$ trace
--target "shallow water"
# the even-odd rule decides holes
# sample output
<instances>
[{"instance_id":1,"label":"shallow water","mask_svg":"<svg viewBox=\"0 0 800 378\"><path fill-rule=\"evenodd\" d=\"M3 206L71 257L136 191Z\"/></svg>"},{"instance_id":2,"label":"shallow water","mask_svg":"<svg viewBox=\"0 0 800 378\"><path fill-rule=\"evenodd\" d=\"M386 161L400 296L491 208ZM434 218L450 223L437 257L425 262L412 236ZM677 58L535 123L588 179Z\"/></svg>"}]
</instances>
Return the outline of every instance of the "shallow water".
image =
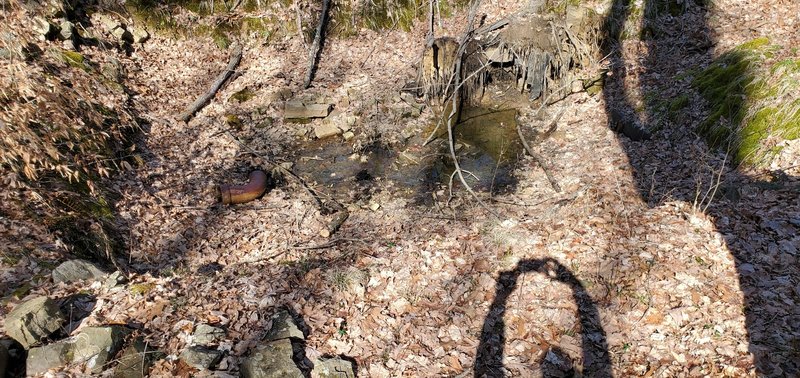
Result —
<instances>
[{"instance_id":1,"label":"shallow water","mask_svg":"<svg viewBox=\"0 0 800 378\"><path fill-rule=\"evenodd\" d=\"M393 150L382 146L372 146L360 155L353 154L351 144L335 137L306 143L298 152L294 168L297 173L309 180L338 192L350 190L354 184L379 180L388 181L408 195L421 198L430 197L430 192L441 187L446 187L454 168L446 141L446 130L442 127L437 140L425 147L420 146L434 128L435 124L426 131L409 139L404 149ZM458 159L469 184L476 190L497 193L512 190L516 184L513 171L523 150L516 133L516 109L497 110L485 108L464 108L459 122L454 128ZM458 178L454 178L454 188L460 186Z\"/></svg>"}]
</instances>

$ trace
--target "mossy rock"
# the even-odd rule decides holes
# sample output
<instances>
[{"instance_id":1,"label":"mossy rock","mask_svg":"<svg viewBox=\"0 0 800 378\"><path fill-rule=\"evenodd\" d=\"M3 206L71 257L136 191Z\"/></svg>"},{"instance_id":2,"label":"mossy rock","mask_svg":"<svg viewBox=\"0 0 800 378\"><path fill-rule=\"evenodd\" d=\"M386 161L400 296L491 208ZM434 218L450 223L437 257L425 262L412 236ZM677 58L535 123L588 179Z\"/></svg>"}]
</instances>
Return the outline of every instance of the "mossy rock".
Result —
<instances>
[{"instance_id":1,"label":"mossy rock","mask_svg":"<svg viewBox=\"0 0 800 378\"><path fill-rule=\"evenodd\" d=\"M235 114L228 114L226 115L225 116L225 121L229 128L239 129L243 126L243 122L239 116Z\"/></svg>"},{"instance_id":2,"label":"mossy rock","mask_svg":"<svg viewBox=\"0 0 800 378\"><path fill-rule=\"evenodd\" d=\"M249 100L255 96L255 92L250 89L251 88L246 87L238 91L232 95L230 96L229 101L235 101L241 103L245 102Z\"/></svg>"},{"instance_id":3,"label":"mossy rock","mask_svg":"<svg viewBox=\"0 0 800 378\"><path fill-rule=\"evenodd\" d=\"M83 55L77 52L73 51L65 50L60 51L61 56L61 60L66 63L70 66L76 68L86 71L88 71L89 67L88 62Z\"/></svg>"},{"instance_id":4,"label":"mossy rock","mask_svg":"<svg viewBox=\"0 0 800 378\"><path fill-rule=\"evenodd\" d=\"M155 283L140 283L136 284L130 285L129 290L130 293L135 296L143 296L150 292L151 290L155 288Z\"/></svg>"},{"instance_id":5,"label":"mossy rock","mask_svg":"<svg viewBox=\"0 0 800 378\"><path fill-rule=\"evenodd\" d=\"M752 165L766 164L780 149L776 142L800 138L800 101L789 94L800 91L800 59L786 59L773 64L769 60L779 48L770 44L769 38L763 37L743 44L723 54L708 67L695 76L692 84L710 104L710 115L700 123L698 130L713 146L731 146L736 161Z\"/></svg>"}]
</instances>

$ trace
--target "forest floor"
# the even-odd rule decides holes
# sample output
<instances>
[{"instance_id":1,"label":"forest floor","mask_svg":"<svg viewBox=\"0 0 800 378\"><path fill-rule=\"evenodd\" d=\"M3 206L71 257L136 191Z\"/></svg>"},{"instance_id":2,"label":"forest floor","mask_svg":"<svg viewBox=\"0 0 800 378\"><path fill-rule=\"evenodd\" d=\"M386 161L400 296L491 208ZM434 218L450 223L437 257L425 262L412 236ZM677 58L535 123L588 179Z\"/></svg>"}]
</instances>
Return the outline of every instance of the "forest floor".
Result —
<instances>
[{"instance_id":1,"label":"forest floor","mask_svg":"<svg viewBox=\"0 0 800 378\"><path fill-rule=\"evenodd\" d=\"M306 355L345 355L356 360L359 376L455 376L504 366L510 376L567 375L571 368L588 375L607 370L615 376L745 376L798 374L800 275L798 268L800 201L797 196L800 148L791 144L768 171L744 171L731 168L725 154L711 150L692 131L703 116L703 99L676 76L745 41L767 34L775 44L796 45L800 8L792 1L783 2L784 11L775 12L775 1L718 0L707 12L694 9L662 21L675 33L658 45L633 39L622 44L627 78L599 94L576 93L549 107L543 120L535 117L536 102L518 108L522 130L542 130L555 114L566 109L555 134L535 148L546 160L562 191L554 191L541 168L526 155L515 164L513 185L497 193L479 193L500 215L500 220L485 212L456 184L456 198L448 203L446 184L411 191L399 181L377 176L362 181L348 176L332 186L314 185L322 193L329 193L350 210L350 217L330 239L319 235L331 216L320 214L311 198L290 178L252 203L220 206L215 190L220 183L242 183L251 168L271 169L269 162L315 161L308 132L320 119L306 125L283 122L283 101L292 98L326 101L346 116L356 116L355 139L329 138L316 145L338 144L363 157L375 146L426 153L406 140L409 134L423 135L434 113L427 106L419 117L404 117L400 89L415 76L427 28L421 20L408 31L360 31L357 37L327 40L312 89L301 89L309 53L298 35L267 43L247 39L237 75L188 125L174 120L224 68L229 57L208 38L174 38L156 34L123 61L139 115L150 121L137 146L146 163L121 173L111 184L121 195L115 206L130 254L129 267L139 272L128 286L140 289L119 291L66 285L33 289L50 296L94 289L99 303L87 323L137 324L149 343L175 357L189 341L193 324L220 324L228 330L222 347L229 351L216 372L237 375L240 361L270 327L270 316L281 307L291 308L307 325ZM691 92L688 116L660 122L649 141L634 142L610 129L607 111L619 88L634 100L655 90L664 98ZM479 10L490 22L516 11L525 4L502 0L484 3ZM466 10L444 20L438 35L460 35ZM177 362L168 358L156 363L153 376L177 375ZM249 87L256 96L240 103L230 96ZM790 178L776 184L771 172L780 169ZM713 46L698 53L695 45L705 41ZM586 76L597 73L602 63L587 69ZM229 114L235 114L242 121L231 125Z\"/></svg>"}]
</instances>

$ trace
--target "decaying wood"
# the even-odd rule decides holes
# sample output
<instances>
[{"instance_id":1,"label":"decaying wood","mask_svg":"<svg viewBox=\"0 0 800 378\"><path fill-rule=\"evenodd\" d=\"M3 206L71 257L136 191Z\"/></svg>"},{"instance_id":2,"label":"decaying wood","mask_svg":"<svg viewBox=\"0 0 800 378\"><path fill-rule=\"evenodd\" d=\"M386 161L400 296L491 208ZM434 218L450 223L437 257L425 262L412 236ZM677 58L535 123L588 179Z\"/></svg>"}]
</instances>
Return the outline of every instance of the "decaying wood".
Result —
<instances>
[{"instance_id":1,"label":"decaying wood","mask_svg":"<svg viewBox=\"0 0 800 378\"><path fill-rule=\"evenodd\" d=\"M208 91L197 99L187 110L179 115L179 119L184 122L188 122L194 115L197 112L209 102L233 73L241 60L243 53L243 49L241 45L237 45L234 49L226 69L219 75L213 83Z\"/></svg>"},{"instance_id":2,"label":"decaying wood","mask_svg":"<svg viewBox=\"0 0 800 378\"><path fill-rule=\"evenodd\" d=\"M346 208L339 206L339 210L335 214L333 218L329 223L326 229L320 231L320 235L324 237L329 237L338 231L342 224L347 220L349 216L349 212Z\"/></svg>"},{"instance_id":3,"label":"decaying wood","mask_svg":"<svg viewBox=\"0 0 800 378\"><path fill-rule=\"evenodd\" d=\"M324 42L324 32L331 0L324 0L322 11L319 22L317 26L316 33L310 52L308 69L304 84L304 88L308 88L310 86L316 67L319 56L319 52Z\"/></svg>"}]
</instances>

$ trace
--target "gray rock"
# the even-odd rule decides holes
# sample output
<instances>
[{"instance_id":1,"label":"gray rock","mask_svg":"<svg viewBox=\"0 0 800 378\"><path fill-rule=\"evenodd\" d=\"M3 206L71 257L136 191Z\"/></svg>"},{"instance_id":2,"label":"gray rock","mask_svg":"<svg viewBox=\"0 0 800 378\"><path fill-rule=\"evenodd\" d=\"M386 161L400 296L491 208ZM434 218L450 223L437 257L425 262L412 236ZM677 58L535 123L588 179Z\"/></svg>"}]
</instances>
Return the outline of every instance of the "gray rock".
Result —
<instances>
[{"instance_id":1,"label":"gray rock","mask_svg":"<svg viewBox=\"0 0 800 378\"><path fill-rule=\"evenodd\" d=\"M341 134L342 130L340 129L334 124L330 122L325 122L321 124L314 127L314 131L316 138L320 139Z\"/></svg>"},{"instance_id":2,"label":"gray rock","mask_svg":"<svg viewBox=\"0 0 800 378\"><path fill-rule=\"evenodd\" d=\"M241 377L246 378L300 378L305 376L292 359L293 353L292 345L290 339L282 339L258 346L249 357L245 358L240 367Z\"/></svg>"},{"instance_id":3,"label":"gray rock","mask_svg":"<svg viewBox=\"0 0 800 378\"><path fill-rule=\"evenodd\" d=\"M143 43L147 41L150 37L150 35L146 29L142 26L140 26L132 29L131 33L132 33L133 42L138 43Z\"/></svg>"},{"instance_id":4,"label":"gray rock","mask_svg":"<svg viewBox=\"0 0 800 378\"><path fill-rule=\"evenodd\" d=\"M74 24L67 20L61 21L60 27L59 38L63 40L70 41L75 41L78 37L77 31Z\"/></svg>"},{"instance_id":5,"label":"gray rock","mask_svg":"<svg viewBox=\"0 0 800 378\"><path fill-rule=\"evenodd\" d=\"M53 283L68 282L66 283L84 280L92 280L99 279L107 275L95 265L87 261L81 260L69 260L56 267L52 272Z\"/></svg>"},{"instance_id":6,"label":"gray rock","mask_svg":"<svg viewBox=\"0 0 800 378\"><path fill-rule=\"evenodd\" d=\"M101 75L105 78L115 83L120 83L123 76L123 68L121 64L117 59L111 58L108 62L101 65L100 70Z\"/></svg>"},{"instance_id":7,"label":"gray rock","mask_svg":"<svg viewBox=\"0 0 800 378\"><path fill-rule=\"evenodd\" d=\"M126 43L133 43L133 35L127 30L122 26L118 26L111 31L111 33L115 38L121 42Z\"/></svg>"},{"instance_id":8,"label":"gray rock","mask_svg":"<svg viewBox=\"0 0 800 378\"><path fill-rule=\"evenodd\" d=\"M311 373L312 378L355 378L355 374L352 362L343 359L338 357L326 359L321 359L314 362L314 367Z\"/></svg>"},{"instance_id":9,"label":"gray rock","mask_svg":"<svg viewBox=\"0 0 800 378\"><path fill-rule=\"evenodd\" d=\"M266 341L273 341L281 339L296 338L294 339L304 340L305 335L300 329L289 312L285 310L280 310L272 316L272 326L265 338Z\"/></svg>"},{"instance_id":10,"label":"gray rock","mask_svg":"<svg viewBox=\"0 0 800 378\"><path fill-rule=\"evenodd\" d=\"M207 346L216 344L220 341L223 340L226 334L225 330L205 324L199 324L196 328L194 334L194 342L199 345Z\"/></svg>"},{"instance_id":11,"label":"gray rock","mask_svg":"<svg viewBox=\"0 0 800 378\"><path fill-rule=\"evenodd\" d=\"M62 42L62 47L66 50L73 51L77 51L77 46L74 40L66 40Z\"/></svg>"},{"instance_id":12,"label":"gray rock","mask_svg":"<svg viewBox=\"0 0 800 378\"><path fill-rule=\"evenodd\" d=\"M46 372L51 369L62 367L72 362L73 358L73 349L76 338L69 338L55 343L39 347L30 348L26 362L26 372L28 376L36 375Z\"/></svg>"},{"instance_id":13,"label":"gray rock","mask_svg":"<svg viewBox=\"0 0 800 378\"><path fill-rule=\"evenodd\" d=\"M6 317L5 326L6 334L10 337L16 340L26 349L37 343L59 329L64 324L65 319L55 302L47 297L38 297L17 305Z\"/></svg>"},{"instance_id":14,"label":"gray rock","mask_svg":"<svg viewBox=\"0 0 800 378\"><path fill-rule=\"evenodd\" d=\"M12 54L10 50L4 48L0 48L0 59L6 60L10 60L12 58Z\"/></svg>"},{"instance_id":15,"label":"gray rock","mask_svg":"<svg viewBox=\"0 0 800 378\"><path fill-rule=\"evenodd\" d=\"M57 33L58 31L57 27L42 17L37 16L32 18L32 30L41 36L45 38L49 38Z\"/></svg>"},{"instance_id":16,"label":"gray rock","mask_svg":"<svg viewBox=\"0 0 800 378\"><path fill-rule=\"evenodd\" d=\"M124 338L129 333L126 329L120 326L107 326L105 327L87 327L80 333L74 337L75 341L72 352L73 357L72 362L86 362L87 367L94 373L98 373L102 372L104 367L116 354L121 348L124 342Z\"/></svg>"},{"instance_id":17,"label":"gray rock","mask_svg":"<svg viewBox=\"0 0 800 378\"><path fill-rule=\"evenodd\" d=\"M154 360L160 353L153 349L148 347L141 338L136 338L122 353L118 364L114 370L114 378L143 378L147 376Z\"/></svg>"},{"instance_id":18,"label":"gray rock","mask_svg":"<svg viewBox=\"0 0 800 378\"><path fill-rule=\"evenodd\" d=\"M287 101L284 108L284 118L298 118L302 119L309 118L324 118L330 113L332 106L331 104L306 104L300 101Z\"/></svg>"},{"instance_id":19,"label":"gray rock","mask_svg":"<svg viewBox=\"0 0 800 378\"><path fill-rule=\"evenodd\" d=\"M118 286L127 282L128 280L126 276L118 271L116 271L108 275L108 276L104 282L104 286L110 288Z\"/></svg>"},{"instance_id":20,"label":"gray rock","mask_svg":"<svg viewBox=\"0 0 800 378\"><path fill-rule=\"evenodd\" d=\"M223 358L223 352L221 351L200 346L194 346L184 349L179 358L188 365L201 370L210 369L216 365Z\"/></svg>"}]
</instances>

